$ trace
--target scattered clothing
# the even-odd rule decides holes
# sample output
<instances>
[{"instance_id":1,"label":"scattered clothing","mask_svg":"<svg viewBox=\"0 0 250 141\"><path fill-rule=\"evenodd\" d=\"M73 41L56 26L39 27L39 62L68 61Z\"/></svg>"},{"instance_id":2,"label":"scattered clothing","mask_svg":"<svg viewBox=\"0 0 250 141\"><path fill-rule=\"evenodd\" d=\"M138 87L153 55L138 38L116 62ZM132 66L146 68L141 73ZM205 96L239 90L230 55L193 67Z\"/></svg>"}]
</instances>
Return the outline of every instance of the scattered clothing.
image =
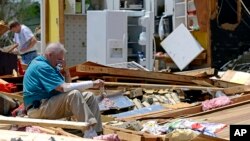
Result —
<instances>
[{"instance_id":1,"label":"scattered clothing","mask_svg":"<svg viewBox=\"0 0 250 141\"><path fill-rule=\"evenodd\" d=\"M35 133L44 133L36 126L27 126L25 129L26 132Z\"/></svg>"},{"instance_id":2,"label":"scattered clothing","mask_svg":"<svg viewBox=\"0 0 250 141\"><path fill-rule=\"evenodd\" d=\"M163 126L157 125L159 124L155 121L149 121L144 124L143 125L143 129L141 131L150 133L156 135L160 135L164 133L163 129L162 131L161 128ZM166 130L168 130L167 128Z\"/></svg>"},{"instance_id":3,"label":"scattered clothing","mask_svg":"<svg viewBox=\"0 0 250 141\"><path fill-rule=\"evenodd\" d=\"M205 111L215 108L227 105L231 103L231 101L229 97L225 96L221 96L210 100L205 100L207 101L202 102L202 107L203 111Z\"/></svg>"},{"instance_id":4,"label":"scattered clothing","mask_svg":"<svg viewBox=\"0 0 250 141\"><path fill-rule=\"evenodd\" d=\"M211 136L216 136L215 134L222 130L223 129L228 125L220 123L215 123L199 122L188 119L177 119L169 123L167 123L163 125L157 125L159 124L155 121L149 121L144 124L143 123L143 127L142 131L150 133L156 135L160 135L170 133L176 130L177 129L188 129Z\"/></svg>"},{"instance_id":5,"label":"scattered clothing","mask_svg":"<svg viewBox=\"0 0 250 141\"><path fill-rule=\"evenodd\" d=\"M201 133L212 136L216 136L215 134L223 129L227 126L226 124L218 123L199 122L188 119L178 119L170 123L163 125L168 127L168 132L170 132L176 129L190 129L195 131L199 131Z\"/></svg>"},{"instance_id":6,"label":"scattered clothing","mask_svg":"<svg viewBox=\"0 0 250 141\"><path fill-rule=\"evenodd\" d=\"M103 135L92 138L95 140L99 140L112 141L120 141L120 140L117 134L106 134L108 135Z\"/></svg>"}]
</instances>

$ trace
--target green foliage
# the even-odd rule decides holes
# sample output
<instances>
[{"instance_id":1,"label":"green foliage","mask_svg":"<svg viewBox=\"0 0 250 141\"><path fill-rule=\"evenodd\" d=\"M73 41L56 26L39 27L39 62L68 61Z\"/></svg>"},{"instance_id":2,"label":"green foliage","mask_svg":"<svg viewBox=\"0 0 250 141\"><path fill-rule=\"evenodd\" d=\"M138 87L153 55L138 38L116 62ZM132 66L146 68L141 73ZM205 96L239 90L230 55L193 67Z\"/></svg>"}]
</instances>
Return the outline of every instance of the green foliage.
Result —
<instances>
[{"instance_id":1,"label":"green foliage","mask_svg":"<svg viewBox=\"0 0 250 141\"><path fill-rule=\"evenodd\" d=\"M3 20L7 22L11 20L16 19L21 22L31 19L35 17L40 16L40 4L37 2L32 2L29 0L0 0L0 20Z\"/></svg>"},{"instance_id":2,"label":"green foliage","mask_svg":"<svg viewBox=\"0 0 250 141\"><path fill-rule=\"evenodd\" d=\"M25 5L23 5L20 7L20 11L18 16L18 20L21 21L23 21L24 23L24 21L32 19L37 17L40 16L40 4L38 2L34 3L31 3L27 5L25 3L24 1L22 4L25 4Z\"/></svg>"},{"instance_id":3,"label":"green foliage","mask_svg":"<svg viewBox=\"0 0 250 141\"><path fill-rule=\"evenodd\" d=\"M39 2L33 2L30 0L0 0L0 20L2 20L8 23L9 21L14 20L18 20L19 22L27 25L28 26L38 26L40 23L40 20L38 20L39 23L35 22L33 22L37 19L40 19L40 6ZM12 39L13 33L10 33L6 35L1 37L0 38L0 48L7 45L11 44L10 39ZM28 25L25 23L29 23L29 25Z\"/></svg>"}]
</instances>

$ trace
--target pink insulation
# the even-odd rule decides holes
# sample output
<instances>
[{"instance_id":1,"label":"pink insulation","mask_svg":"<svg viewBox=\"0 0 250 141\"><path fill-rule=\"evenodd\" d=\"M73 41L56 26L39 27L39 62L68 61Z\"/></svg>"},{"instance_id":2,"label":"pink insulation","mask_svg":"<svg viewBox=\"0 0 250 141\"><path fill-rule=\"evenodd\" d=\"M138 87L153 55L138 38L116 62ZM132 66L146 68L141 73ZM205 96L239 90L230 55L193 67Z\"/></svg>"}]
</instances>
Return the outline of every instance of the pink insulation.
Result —
<instances>
[{"instance_id":1,"label":"pink insulation","mask_svg":"<svg viewBox=\"0 0 250 141\"><path fill-rule=\"evenodd\" d=\"M209 100L205 100L207 101L202 102L202 107L203 111L204 111L215 108L230 104L231 102L230 98L229 98L226 96L223 96Z\"/></svg>"}]
</instances>

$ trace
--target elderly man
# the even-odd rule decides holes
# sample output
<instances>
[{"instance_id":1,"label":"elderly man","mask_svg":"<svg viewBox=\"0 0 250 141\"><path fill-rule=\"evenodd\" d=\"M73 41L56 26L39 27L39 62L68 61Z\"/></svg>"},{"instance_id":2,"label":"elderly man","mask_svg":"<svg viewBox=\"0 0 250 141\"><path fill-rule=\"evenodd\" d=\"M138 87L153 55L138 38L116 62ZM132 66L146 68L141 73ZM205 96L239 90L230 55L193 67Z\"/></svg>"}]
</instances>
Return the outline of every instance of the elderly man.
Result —
<instances>
[{"instance_id":1,"label":"elderly man","mask_svg":"<svg viewBox=\"0 0 250 141\"><path fill-rule=\"evenodd\" d=\"M32 118L57 119L65 117L73 116L79 121L86 122L93 126L95 130L94 131L92 127L88 132L92 132L91 134L102 131L102 125L100 117L100 113L97 100L95 96L91 93L86 92L82 93L78 90L82 90L94 87L94 88L103 87L104 83L102 80L88 81L70 83L70 77L69 70L65 68L66 64L64 58L66 51L62 44L58 43L50 43L45 50L45 55L36 57L29 65L25 73L23 82L24 100L25 107L26 107L28 116ZM64 68L60 72L60 68ZM60 73L63 72L64 76Z\"/></svg>"},{"instance_id":2,"label":"elderly man","mask_svg":"<svg viewBox=\"0 0 250 141\"><path fill-rule=\"evenodd\" d=\"M15 33L14 36L14 42L16 43L15 45L17 48L13 50L14 53L18 53L21 55L22 59L22 63L27 64L29 64L32 60L33 59L37 56L37 50L35 46L37 42L37 41L34 35L30 29L26 26L22 24L21 24L17 21L12 21L10 22L9 23L9 30L10 30Z\"/></svg>"}]
</instances>

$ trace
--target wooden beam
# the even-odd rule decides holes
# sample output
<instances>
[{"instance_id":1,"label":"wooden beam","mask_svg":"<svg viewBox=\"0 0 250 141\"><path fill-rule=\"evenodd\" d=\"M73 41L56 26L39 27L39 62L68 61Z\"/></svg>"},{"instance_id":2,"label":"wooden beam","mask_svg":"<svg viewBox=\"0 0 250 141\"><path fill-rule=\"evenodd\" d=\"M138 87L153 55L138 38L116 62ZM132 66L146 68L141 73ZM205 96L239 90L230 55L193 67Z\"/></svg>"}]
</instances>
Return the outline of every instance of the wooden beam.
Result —
<instances>
[{"instance_id":1,"label":"wooden beam","mask_svg":"<svg viewBox=\"0 0 250 141\"><path fill-rule=\"evenodd\" d=\"M65 131L64 130L60 128L46 127L44 128L50 130L51 130L55 132L57 134L58 134L70 137L80 138L82 138L78 136Z\"/></svg>"},{"instance_id":2,"label":"wooden beam","mask_svg":"<svg viewBox=\"0 0 250 141\"><path fill-rule=\"evenodd\" d=\"M16 117L8 117L0 116L0 123L7 124L25 125L43 126L48 127L57 127L61 128L76 129L82 130L82 131L87 129L89 125L89 124L85 122L81 122L65 121L55 120L37 119L26 118Z\"/></svg>"},{"instance_id":3,"label":"wooden beam","mask_svg":"<svg viewBox=\"0 0 250 141\"><path fill-rule=\"evenodd\" d=\"M164 84L168 84L172 83L170 84L181 85L188 85L191 83L189 82L190 83L184 82L180 82L165 80L154 79L144 78L131 77L127 77L111 76L102 76L101 79L105 80L103 81L112 82L127 82L127 83L131 82L136 83L136 82L141 83L151 83ZM196 81L200 81L199 80L195 80L191 82L197 83L196 82Z\"/></svg>"},{"instance_id":4,"label":"wooden beam","mask_svg":"<svg viewBox=\"0 0 250 141\"><path fill-rule=\"evenodd\" d=\"M220 80L213 80L214 82L214 86L224 88L232 87L237 86L239 86L243 84L239 84L231 82Z\"/></svg>"},{"instance_id":5,"label":"wooden beam","mask_svg":"<svg viewBox=\"0 0 250 141\"><path fill-rule=\"evenodd\" d=\"M1 94L12 98L15 99L20 100L18 101L23 102L23 96L19 93L9 93L0 91L0 96Z\"/></svg>"},{"instance_id":6,"label":"wooden beam","mask_svg":"<svg viewBox=\"0 0 250 141\"><path fill-rule=\"evenodd\" d=\"M114 86L122 86L137 87L148 88L153 89L151 88L156 89L164 89L168 88L175 89L181 89L198 90L204 90L217 91L221 91L225 89L223 88L207 87L197 86L177 85L170 85L154 84L145 84L131 83L127 83L111 82L105 82L104 81L105 85Z\"/></svg>"},{"instance_id":7,"label":"wooden beam","mask_svg":"<svg viewBox=\"0 0 250 141\"><path fill-rule=\"evenodd\" d=\"M250 92L250 85L245 85L241 86L238 86L226 88L223 90L225 94L236 94Z\"/></svg>"},{"instance_id":8,"label":"wooden beam","mask_svg":"<svg viewBox=\"0 0 250 141\"><path fill-rule=\"evenodd\" d=\"M193 82L200 86L213 87L215 86L213 84L212 81L198 80L192 80L192 82Z\"/></svg>"},{"instance_id":9,"label":"wooden beam","mask_svg":"<svg viewBox=\"0 0 250 141\"><path fill-rule=\"evenodd\" d=\"M78 137L78 138L66 136L60 135L52 135L41 133L33 133L17 131L5 130L0 130L1 136L0 135L0 140L23 140L27 141L42 140L47 140L66 141L94 141L93 139L81 138Z\"/></svg>"},{"instance_id":10,"label":"wooden beam","mask_svg":"<svg viewBox=\"0 0 250 141\"><path fill-rule=\"evenodd\" d=\"M215 75L216 72L214 68L209 68L211 67L207 68L199 69L188 71L176 72L173 74L177 74L191 76L196 76L202 74L211 75Z\"/></svg>"},{"instance_id":11,"label":"wooden beam","mask_svg":"<svg viewBox=\"0 0 250 141\"><path fill-rule=\"evenodd\" d=\"M93 74L104 74L120 76L138 77L141 78L148 78L162 80L168 80L180 82L185 82L192 83L192 80L196 80L197 78L192 76L188 76L173 74L168 74L157 72L149 72L145 71L133 70L117 68L106 67L98 66L82 65L78 65L76 68L76 72L86 73Z\"/></svg>"}]
</instances>

